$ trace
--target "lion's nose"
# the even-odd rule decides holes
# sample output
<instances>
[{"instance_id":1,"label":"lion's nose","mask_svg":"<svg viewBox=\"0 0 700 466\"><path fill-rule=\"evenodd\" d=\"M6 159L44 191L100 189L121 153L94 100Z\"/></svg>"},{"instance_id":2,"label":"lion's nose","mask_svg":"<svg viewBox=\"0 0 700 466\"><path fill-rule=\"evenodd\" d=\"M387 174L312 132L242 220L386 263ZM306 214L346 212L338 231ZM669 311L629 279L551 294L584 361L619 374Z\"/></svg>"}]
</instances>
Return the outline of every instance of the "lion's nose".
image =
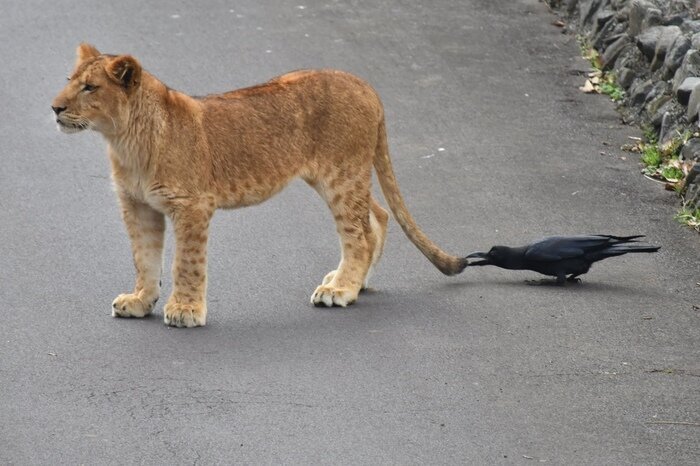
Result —
<instances>
[{"instance_id":1,"label":"lion's nose","mask_svg":"<svg viewBox=\"0 0 700 466\"><path fill-rule=\"evenodd\" d=\"M57 116L62 112L66 110L66 107L58 107L52 106L53 111L54 111Z\"/></svg>"}]
</instances>

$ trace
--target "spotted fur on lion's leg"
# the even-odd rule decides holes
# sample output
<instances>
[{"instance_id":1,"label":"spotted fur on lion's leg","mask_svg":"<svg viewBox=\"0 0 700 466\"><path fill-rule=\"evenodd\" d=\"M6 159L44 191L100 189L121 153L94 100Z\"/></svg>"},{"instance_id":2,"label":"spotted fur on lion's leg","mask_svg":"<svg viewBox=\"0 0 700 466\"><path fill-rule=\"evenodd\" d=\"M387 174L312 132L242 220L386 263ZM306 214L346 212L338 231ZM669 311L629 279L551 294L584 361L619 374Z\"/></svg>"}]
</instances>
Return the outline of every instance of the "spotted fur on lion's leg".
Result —
<instances>
[{"instance_id":1,"label":"spotted fur on lion's leg","mask_svg":"<svg viewBox=\"0 0 700 466\"><path fill-rule=\"evenodd\" d=\"M207 312L206 301L207 275L206 277L208 228L214 209L214 202L206 198L181 204L171 215L175 236L175 255L173 263L173 279L174 289L164 308L164 320L165 324L178 327L192 327L205 325Z\"/></svg>"},{"instance_id":2,"label":"spotted fur on lion's leg","mask_svg":"<svg viewBox=\"0 0 700 466\"><path fill-rule=\"evenodd\" d=\"M163 214L123 193L119 194L122 211L122 217L130 237L133 258L136 271L136 281L133 293L121 294L112 302L112 317L144 317L152 312L160 294L160 282L165 224Z\"/></svg>"},{"instance_id":3,"label":"spotted fur on lion's leg","mask_svg":"<svg viewBox=\"0 0 700 466\"><path fill-rule=\"evenodd\" d=\"M320 286L315 289L310 301L315 305L334 306L344 307L355 302L364 282L372 260L377 237L372 233L370 207L370 184L371 176L370 167L357 167L341 166L332 171L327 178L322 181L320 190L334 216L341 247L341 260L337 269L326 276Z\"/></svg>"}]
</instances>

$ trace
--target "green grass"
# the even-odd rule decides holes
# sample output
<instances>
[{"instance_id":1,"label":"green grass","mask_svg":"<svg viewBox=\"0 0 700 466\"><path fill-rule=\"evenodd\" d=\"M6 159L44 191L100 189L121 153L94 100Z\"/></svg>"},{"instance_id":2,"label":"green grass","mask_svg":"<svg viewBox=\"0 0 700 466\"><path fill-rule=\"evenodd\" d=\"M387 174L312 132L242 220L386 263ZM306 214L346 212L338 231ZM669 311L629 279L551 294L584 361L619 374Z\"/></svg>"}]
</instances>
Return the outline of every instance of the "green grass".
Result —
<instances>
[{"instance_id":1,"label":"green grass","mask_svg":"<svg viewBox=\"0 0 700 466\"><path fill-rule=\"evenodd\" d=\"M643 134L645 142L649 144L657 144L658 142L658 137L656 132L653 126L649 125L646 125L642 127Z\"/></svg>"},{"instance_id":2,"label":"green grass","mask_svg":"<svg viewBox=\"0 0 700 466\"><path fill-rule=\"evenodd\" d=\"M613 102L618 102L622 100L625 95L625 91L621 88L615 83L602 83L600 86L600 92L609 96Z\"/></svg>"},{"instance_id":3,"label":"green grass","mask_svg":"<svg viewBox=\"0 0 700 466\"><path fill-rule=\"evenodd\" d=\"M647 144L643 149L641 159L645 166L649 168L656 168L660 166L663 160L661 152L656 144Z\"/></svg>"},{"instance_id":4,"label":"green grass","mask_svg":"<svg viewBox=\"0 0 700 466\"><path fill-rule=\"evenodd\" d=\"M684 175L682 170L674 166L666 166L661 168L661 176L665 178L668 181L677 181L683 179Z\"/></svg>"}]
</instances>

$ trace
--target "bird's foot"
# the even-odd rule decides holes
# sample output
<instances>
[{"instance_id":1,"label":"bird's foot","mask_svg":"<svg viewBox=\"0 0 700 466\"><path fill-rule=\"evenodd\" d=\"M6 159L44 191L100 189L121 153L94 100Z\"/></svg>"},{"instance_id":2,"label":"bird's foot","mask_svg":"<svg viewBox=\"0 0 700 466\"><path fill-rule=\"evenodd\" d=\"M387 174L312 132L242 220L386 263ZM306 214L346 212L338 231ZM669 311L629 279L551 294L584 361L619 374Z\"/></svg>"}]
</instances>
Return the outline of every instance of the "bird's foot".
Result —
<instances>
[{"instance_id":1,"label":"bird's foot","mask_svg":"<svg viewBox=\"0 0 700 466\"><path fill-rule=\"evenodd\" d=\"M525 283L530 286L560 286L564 285L564 281L560 283L558 280L546 279L533 279L531 280L525 280Z\"/></svg>"},{"instance_id":2,"label":"bird's foot","mask_svg":"<svg viewBox=\"0 0 700 466\"><path fill-rule=\"evenodd\" d=\"M575 276L569 276L566 280L567 283L575 283L577 284L582 282L581 278L579 278Z\"/></svg>"}]
</instances>

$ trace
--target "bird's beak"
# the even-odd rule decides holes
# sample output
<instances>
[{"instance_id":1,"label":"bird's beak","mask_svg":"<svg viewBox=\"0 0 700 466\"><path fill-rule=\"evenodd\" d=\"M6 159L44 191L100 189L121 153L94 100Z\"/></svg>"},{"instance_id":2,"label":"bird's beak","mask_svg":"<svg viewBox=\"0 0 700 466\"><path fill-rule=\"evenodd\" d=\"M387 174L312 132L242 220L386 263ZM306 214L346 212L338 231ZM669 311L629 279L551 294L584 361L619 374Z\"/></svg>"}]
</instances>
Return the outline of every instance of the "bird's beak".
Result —
<instances>
[{"instance_id":1,"label":"bird's beak","mask_svg":"<svg viewBox=\"0 0 700 466\"><path fill-rule=\"evenodd\" d=\"M487 253L483 252L475 252L466 256L466 259L483 259L480 261L468 262L469 267L470 266L481 265L488 265L492 263L488 257Z\"/></svg>"}]
</instances>

